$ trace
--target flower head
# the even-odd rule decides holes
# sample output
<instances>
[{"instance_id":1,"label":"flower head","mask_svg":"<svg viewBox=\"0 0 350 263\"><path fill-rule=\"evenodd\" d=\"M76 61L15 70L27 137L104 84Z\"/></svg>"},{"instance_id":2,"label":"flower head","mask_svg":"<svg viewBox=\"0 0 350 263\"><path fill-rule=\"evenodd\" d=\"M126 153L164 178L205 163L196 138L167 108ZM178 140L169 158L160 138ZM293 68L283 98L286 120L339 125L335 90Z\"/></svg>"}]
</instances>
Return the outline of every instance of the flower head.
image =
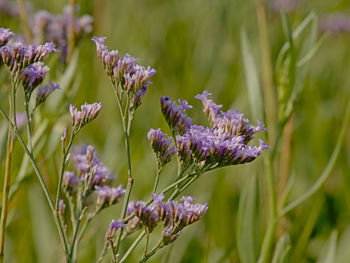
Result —
<instances>
[{"instance_id":1,"label":"flower head","mask_svg":"<svg viewBox=\"0 0 350 263\"><path fill-rule=\"evenodd\" d=\"M186 110L192 108L192 106L188 104L188 102L184 100L184 101L179 100L177 104L173 102L168 98L170 97L161 97L160 101L161 103L161 110L169 126L174 133L181 134L185 133L190 127L192 123L192 121L185 113Z\"/></svg>"},{"instance_id":2,"label":"flower head","mask_svg":"<svg viewBox=\"0 0 350 263\"><path fill-rule=\"evenodd\" d=\"M97 201L97 206L98 210L108 207L116 203L117 202L125 195L126 191L123 187L123 185L119 185L118 188L114 188L107 186L94 186L97 191L97 196L98 194Z\"/></svg>"},{"instance_id":3,"label":"flower head","mask_svg":"<svg viewBox=\"0 0 350 263\"><path fill-rule=\"evenodd\" d=\"M113 241L116 235L118 230L124 228L125 226L125 225L122 220L116 221L113 218L112 221L107 231L105 239L108 241Z\"/></svg>"},{"instance_id":4,"label":"flower head","mask_svg":"<svg viewBox=\"0 0 350 263\"><path fill-rule=\"evenodd\" d=\"M37 86L40 85L44 78L45 78L46 74L49 70L50 69L41 62L36 62L24 69L20 76L20 79L24 88L25 96L27 102L30 98L32 93Z\"/></svg>"},{"instance_id":5,"label":"flower head","mask_svg":"<svg viewBox=\"0 0 350 263\"><path fill-rule=\"evenodd\" d=\"M77 131L83 127L86 124L90 122L96 118L102 106L101 103L97 103L89 104L85 103L85 104L81 106L81 111L77 110L78 109L73 106L75 105L70 105L70 113L72 121L72 125L74 130Z\"/></svg>"},{"instance_id":6,"label":"flower head","mask_svg":"<svg viewBox=\"0 0 350 263\"><path fill-rule=\"evenodd\" d=\"M148 133L148 139L150 143L152 149L156 155L158 160L159 166L160 168L166 165L177 152L177 148L176 147L172 145L172 139L170 138L166 138L167 135L162 133L160 129L156 130L152 128Z\"/></svg>"},{"instance_id":7,"label":"flower head","mask_svg":"<svg viewBox=\"0 0 350 263\"><path fill-rule=\"evenodd\" d=\"M0 27L0 47L1 47L7 44L7 43L14 35L14 34L10 29L6 28L4 28Z\"/></svg>"},{"instance_id":8,"label":"flower head","mask_svg":"<svg viewBox=\"0 0 350 263\"><path fill-rule=\"evenodd\" d=\"M70 195L76 192L77 191L77 187L80 182L82 182L82 180L80 178L76 177L74 172L69 171L65 171L63 176L62 185L63 190L69 194Z\"/></svg>"},{"instance_id":9,"label":"flower head","mask_svg":"<svg viewBox=\"0 0 350 263\"><path fill-rule=\"evenodd\" d=\"M156 210L154 206L146 206L146 203L142 201L138 201L134 203L134 210L136 215L139 219L141 224L145 227L148 233L151 233L156 226L159 221L159 217Z\"/></svg>"},{"instance_id":10,"label":"flower head","mask_svg":"<svg viewBox=\"0 0 350 263\"><path fill-rule=\"evenodd\" d=\"M95 150L93 146L85 146L81 147L74 147L72 150L72 160L74 165L78 172L78 177L85 179L90 175L89 187L93 190L97 186L102 186L110 184L113 180L112 172L110 171L96 155Z\"/></svg>"},{"instance_id":11,"label":"flower head","mask_svg":"<svg viewBox=\"0 0 350 263\"><path fill-rule=\"evenodd\" d=\"M54 43L50 42L46 42L45 44L36 46L32 45L27 46L20 43L21 42L17 42L10 46L4 46L0 48L0 55L4 64L6 64L9 69L12 73L19 73L27 67L33 63L38 62L42 60L49 54L53 52L57 52L57 50Z\"/></svg>"},{"instance_id":12,"label":"flower head","mask_svg":"<svg viewBox=\"0 0 350 263\"><path fill-rule=\"evenodd\" d=\"M45 102L49 95L54 91L61 88L59 85L54 83L50 81L50 85L45 85L38 88L38 90L36 98L36 107L37 107L44 102Z\"/></svg>"}]
</instances>

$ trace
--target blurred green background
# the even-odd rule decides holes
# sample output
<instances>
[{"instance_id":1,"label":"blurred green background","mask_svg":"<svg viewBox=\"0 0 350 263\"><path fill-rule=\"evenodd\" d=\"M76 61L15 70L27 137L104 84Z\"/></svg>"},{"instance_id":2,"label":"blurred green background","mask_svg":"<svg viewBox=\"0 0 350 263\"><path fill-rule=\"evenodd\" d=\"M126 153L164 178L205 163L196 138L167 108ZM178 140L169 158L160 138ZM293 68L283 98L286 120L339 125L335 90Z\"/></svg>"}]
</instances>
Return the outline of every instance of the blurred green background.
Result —
<instances>
[{"instance_id":1,"label":"blurred green background","mask_svg":"<svg viewBox=\"0 0 350 263\"><path fill-rule=\"evenodd\" d=\"M231 0L79 0L79 14L91 14L94 19L94 31L79 43L79 61L71 84L67 86L68 96L61 108L43 110L41 114L52 117L45 134L40 140L41 150L36 154L52 194L57 183L57 168L61 159L59 147L51 141L60 137L63 127L69 123L68 104L72 101L76 105L86 102L102 101L103 108L97 120L87 126L79 135L77 144L94 144L102 161L119 176L114 184L126 183L127 174L122 132L118 110L111 85L96 55L95 44L89 39L94 35L107 37L106 43L109 47L138 58L141 65L151 65L157 72L141 106L137 111L132 127L131 150L135 180L132 199L148 199L154 181L156 162L148 143L146 135L149 129L159 127L168 132L165 121L161 115L159 101L160 96L185 99L195 107L189 113L195 123L205 123L202 114L202 105L192 97L206 89L213 93L214 101L228 109L239 109L255 124L250 109L241 51L241 31L244 27L251 45L259 73L263 72L259 45L259 34L255 1ZM304 193L320 175L328 162L336 141L349 93L350 81L350 36L347 32L330 35L310 63L303 90L292 118L288 174L296 174L290 201ZM149 262L240 262L237 251L236 230L237 212L240 194L249 177L257 174L259 185L259 230L256 236L260 243L266 228L266 184L263 175L263 160L261 156L256 162L242 166L224 168L204 175L184 193L197 197L197 202L209 202L209 210L202 220L187 229L173 245L163 250ZM305 203L299 206L285 217L279 227L277 234L288 232L290 236L291 248L290 262L316 262L332 231L338 230L337 263L349 263L350 221L350 133L347 132L345 143L334 171L320 191ZM25 174L25 179L11 203L6 240L7 262L63 262L59 241L53 221L33 170L29 167ZM111 219L119 216L120 204L103 211L90 226L80 246L79 262L95 262L103 245L105 233ZM289 14L293 30L312 10L316 13L320 20L330 14L340 12L350 14L349 0L311 0L299 2L299 6ZM278 53L286 39L283 33L280 14L271 8L272 3L266 1L266 10L273 66ZM67 1L38 1L30 1L32 11L43 9L53 13L60 13ZM18 19L1 14L0 19L1 27L11 27L16 34L23 31ZM173 161L161 175L160 187L165 186L175 178L177 164ZM22 149L15 145L14 174L18 174L22 158ZM143 250L142 242L127 262L137 262ZM1 148L1 174L3 174L5 142ZM6 123L1 119L2 141L6 132ZM2 104L6 99L6 87L1 90ZM277 171L276 176L277 186L281 180ZM132 240L128 238L123 244L124 248ZM58 149L50 156L51 146ZM279 156L285 148L277 150Z\"/></svg>"}]
</instances>

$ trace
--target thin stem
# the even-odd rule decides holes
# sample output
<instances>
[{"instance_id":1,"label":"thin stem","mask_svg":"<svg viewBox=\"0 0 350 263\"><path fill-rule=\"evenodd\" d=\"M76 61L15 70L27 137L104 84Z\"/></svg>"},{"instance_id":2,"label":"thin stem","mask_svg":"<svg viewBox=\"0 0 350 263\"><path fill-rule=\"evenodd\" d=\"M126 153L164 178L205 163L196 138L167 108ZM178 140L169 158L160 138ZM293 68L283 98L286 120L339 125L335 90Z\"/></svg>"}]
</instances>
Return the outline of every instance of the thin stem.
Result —
<instances>
[{"instance_id":1,"label":"thin stem","mask_svg":"<svg viewBox=\"0 0 350 263\"><path fill-rule=\"evenodd\" d=\"M8 209L8 199L10 188L11 168L12 154L13 148L12 127L9 121L8 128L8 137L7 146L6 161L6 165L4 179L3 193L2 208L1 214L0 231L0 262L3 262L4 258L4 254L5 234L7 217ZM9 98L9 115L12 116L13 114L13 107L11 95L12 97L14 94L14 90L13 92L14 87L12 87L12 93Z\"/></svg>"},{"instance_id":2,"label":"thin stem","mask_svg":"<svg viewBox=\"0 0 350 263\"><path fill-rule=\"evenodd\" d=\"M119 263L123 263L127 258L130 254L135 248L142 239L146 233L144 230L143 230L135 240L126 252L121 259Z\"/></svg>"},{"instance_id":3,"label":"thin stem","mask_svg":"<svg viewBox=\"0 0 350 263\"><path fill-rule=\"evenodd\" d=\"M164 247L163 242L162 244L162 239L148 254L144 256L144 258L139 262L142 263L143 263L147 261L163 247Z\"/></svg>"},{"instance_id":4,"label":"thin stem","mask_svg":"<svg viewBox=\"0 0 350 263\"><path fill-rule=\"evenodd\" d=\"M152 193L156 193L157 187L158 187L159 179L161 171L162 170L161 165L158 164L157 172L155 181Z\"/></svg>"},{"instance_id":5,"label":"thin stem","mask_svg":"<svg viewBox=\"0 0 350 263\"><path fill-rule=\"evenodd\" d=\"M15 126L10 120L6 113L4 112L2 108L0 108L0 112L3 117L9 122L12 127L16 136L25 152L28 156L38 179L42 189L43 189L44 193L54 217L55 222L58 229L59 235L68 261L68 251L69 253L67 237L64 232L64 230L61 222L59 218L59 214L55 212L54 204L52 200L48 189L44 179L36 162L33 156L30 152L25 143L22 137L19 132Z\"/></svg>"},{"instance_id":6,"label":"thin stem","mask_svg":"<svg viewBox=\"0 0 350 263\"><path fill-rule=\"evenodd\" d=\"M27 120L27 133L28 147L29 151L30 151L32 155L33 153L32 137L31 124L31 117L29 111L29 101L26 100L25 103L25 108Z\"/></svg>"},{"instance_id":7,"label":"thin stem","mask_svg":"<svg viewBox=\"0 0 350 263\"><path fill-rule=\"evenodd\" d=\"M147 230L146 233L146 242L144 252L144 257L146 257L149 243L150 235L150 234Z\"/></svg>"},{"instance_id":8,"label":"thin stem","mask_svg":"<svg viewBox=\"0 0 350 263\"><path fill-rule=\"evenodd\" d=\"M102 262L102 261L108 250L108 242L105 242L104 246L98 259L97 262L98 263Z\"/></svg>"},{"instance_id":9,"label":"thin stem","mask_svg":"<svg viewBox=\"0 0 350 263\"><path fill-rule=\"evenodd\" d=\"M67 57L67 61L70 61L72 57L76 45L75 26L75 21L76 17L75 14L76 0L71 0L69 1L70 3L71 13L69 29L69 44Z\"/></svg>"},{"instance_id":10,"label":"thin stem","mask_svg":"<svg viewBox=\"0 0 350 263\"><path fill-rule=\"evenodd\" d=\"M62 183L64 174L64 171L67 164L68 158L69 153L74 139L77 133L76 132L72 132L69 142L66 149L63 146L63 156L61 168L59 180L56 192L56 194L55 209L58 210L59 205L59 201L61 190Z\"/></svg>"}]
</instances>

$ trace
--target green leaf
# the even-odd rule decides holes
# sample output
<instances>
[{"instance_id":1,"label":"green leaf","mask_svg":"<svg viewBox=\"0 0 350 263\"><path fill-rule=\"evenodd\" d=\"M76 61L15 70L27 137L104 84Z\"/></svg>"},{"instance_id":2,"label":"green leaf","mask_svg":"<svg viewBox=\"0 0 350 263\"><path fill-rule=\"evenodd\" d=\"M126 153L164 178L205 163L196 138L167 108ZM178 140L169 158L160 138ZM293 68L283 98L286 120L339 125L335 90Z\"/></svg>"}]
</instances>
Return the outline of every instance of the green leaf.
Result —
<instances>
[{"instance_id":1,"label":"green leaf","mask_svg":"<svg viewBox=\"0 0 350 263\"><path fill-rule=\"evenodd\" d=\"M257 120L263 121L264 114L263 113L263 102L262 95L256 64L254 60L253 53L245 31L243 28L241 31L241 49L246 82L248 91L249 100L252 116Z\"/></svg>"},{"instance_id":2,"label":"green leaf","mask_svg":"<svg viewBox=\"0 0 350 263\"><path fill-rule=\"evenodd\" d=\"M280 237L276 246L272 260L272 263L284 263L288 262L288 256L291 246L290 247L290 242L288 234L285 234Z\"/></svg>"},{"instance_id":3,"label":"green leaf","mask_svg":"<svg viewBox=\"0 0 350 263\"><path fill-rule=\"evenodd\" d=\"M256 263L259 247L259 239L258 222L259 218L258 213L258 191L257 180L256 175L252 175L248 180L247 184L246 184L242 193L241 193L237 217L237 245L239 257L242 263Z\"/></svg>"},{"instance_id":4,"label":"green leaf","mask_svg":"<svg viewBox=\"0 0 350 263\"><path fill-rule=\"evenodd\" d=\"M336 259L337 240L338 233L336 232L338 231L333 231L323 251L323 253L321 253L317 261L317 263L334 263Z\"/></svg>"}]
</instances>

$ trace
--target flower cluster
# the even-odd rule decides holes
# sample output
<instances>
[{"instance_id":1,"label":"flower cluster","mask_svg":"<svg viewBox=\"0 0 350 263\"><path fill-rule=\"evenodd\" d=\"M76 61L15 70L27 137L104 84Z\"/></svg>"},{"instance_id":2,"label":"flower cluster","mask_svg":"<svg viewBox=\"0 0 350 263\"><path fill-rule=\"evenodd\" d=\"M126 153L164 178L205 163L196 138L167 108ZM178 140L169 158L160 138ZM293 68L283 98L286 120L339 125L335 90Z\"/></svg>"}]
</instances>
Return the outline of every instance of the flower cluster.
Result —
<instances>
[{"instance_id":1,"label":"flower cluster","mask_svg":"<svg viewBox=\"0 0 350 263\"><path fill-rule=\"evenodd\" d=\"M22 83L24 89L25 97L26 101L29 101L32 93L37 86L41 84L46 75L46 74L49 70L50 69L41 62L37 62L32 64L23 70L20 76L20 79Z\"/></svg>"},{"instance_id":2,"label":"flower cluster","mask_svg":"<svg viewBox=\"0 0 350 263\"><path fill-rule=\"evenodd\" d=\"M157 156L159 169L166 165L177 152L179 150L174 146L172 144L172 139L170 138L166 138L166 134L162 133L160 129L154 130L156 129L151 129L148 133L148 139L150 143L152 149L156 155Z\"/></svg>"},{"instance_id":3,"label":"flower cluster","mask_svg":"<svg viewBox=\"0 0 350 263\"><path fill-rule=\"evenodd\" d=\"M35 43L40 43L44 41L50 41L55 43L60 49L62 51L60 60L65 62L67 53L68 45L68 41L71 28L72 12L74 11L70 6L66 6L63 10L62 14L54 15L46 11L42 10L39 11L34 14L34 19L32 29ZM93 18L89 15L83 15L83 16L75 18L74 23L74 32L76 41L80 39L85 35L91 32L92 28Z\"/></svg>"},{"instance_id":4,"label":"flower cluster","mask_svg":"<svg viewBox=\"0 0 350 263\"><path fill-rule=\"evenodd\" d=\"M97 192L98 197L97 198L97 208L100 209L110 206L116 203L125 195L126 191L123 187L123 185L119 185L117 188L113 188L109 186L95 186L95 188Z\"/></svg>"},{"instance_id":5,"label":"flower cluster","mask_svg":"<svg viewBox=\"0 0 350 263\"><path fill-rule=\"evenodd\" d=\"M161 222L164 228L163 231L163 243L166 245L174 241L181 233L184 227L192 224L200 219L208 209L208 204L193 204L195 198L189 196L181 198L181 202L170 200L166 202L163 201L165 195L161 194L157 195L153 194L154 203L148 206L142 201L134 202L130 203L133 209L130 209L129 213L133 210L139 222L146 230L149 233ZM131 223L136 226L135 222L128 221L128 225Z\"/></svg>"},{"instance_id":6,"label":"flower cluster","mask_svg":"<svg viewBox=\"0 0 350 263\"><path fill-rule=\"evenodd\" d=\"M54 91L61 88L58 84L52 83L54 82L49 81L50 85L45 85L38 88L38 91L36 97L36 107L37 107L44 102L45 102L49 95Z\"/></svg>"},{"instance_id":7,"label":"flower cluster","mask_svg":"<svg viewBox=\"0 0 350 263\"><path fill-rule=\"evenodd\" d=\"M114 179L111 172L96 155L95 150L93 146L84 146L82 147L76 147L72 149L72 160L77 172L77 176L74 172L69 171L65 171L63 176L62 187L68 196L72 196L77 193L82 192L84 187L85 187L88 194L94 192L97 194L96 207L96 212L113 205L119 201L125 194L126 191L121 184L116 188L109 186Z\"/></svg>"},{"instance_id":8,"label":"flower cluster","mask_svg":"<svg viewBox=\"0 0 350 263\"><path fill-rule=\"evenodd\" d=\"M1 47L7 44L10 39L14 36L14 34L10 29L2 28L1 26L0 31L0 47Z\"/></svg>"},{"instance_id":9,"label":"flower cluster","mask_svg":"<svg viewBox=\"0 0 350 263\"><path fill-rule=\"evenodd\" d=\"M85 104L81 106L81 111L78 110L74 105L70 105L70 112L72 123L73 129L74 131L78 131L86 124L90 122L96 118L102 106L101 103L97 103L89 104L85 103Z\"/></svg>"},{"instance_id":10,"label":"flower cluster","mask_svg":"<svg viewBox=\"0 0 350 263\"><path fill-rule=\"evenodd\" d=\"M185 113L186 110L192 108L192 106L188 104L189 103L185 100L181 101L179 99L178 104L176 104L169 99L169 97L161 97L160 101L161 105L161 110L169 126L175 135L176 134L182 134L191 127L192 123L192 121Z\"/></svg>"},{"instance_id":11,"label":"flower cluster","mask_svg":"<svg viewBox=\"0 0 350 263\"><path fill-rule=\"evenodd\" d=\"M136 59L127 54L120 56L118 50L109 51L107 46L104 43L106 37L94 37L91 39L95 42L97 51L97 55L100 61L103 65L106 71L106 72L113 84L117 86L117 91L126 92L128 98L129 104L129 110L134 111L140 106L142 97L144 96L147 90L147 86L151 84L149 78L153 76L156 72L156 70L150 67L146 68L137 64Z\"/></svg>"},{"instance_id":12,"label":"flower cluster","mask_svg":"<svg viewBox=\"0 0 350 263\"><path fill-rule=\"evenodd\" d=\"M205 91L195 97L203 102L204 107L203 111L207 117L210 123L210 127L206 127L197 125L192 125L192 121L184 114L185 109L191 108L186 102L181 102L178 106L167 98L161 98L161 105L162 111L173 133L179 133L175 140L182 169L186 169L190 167L196 171L204 171L223 166L240 164L252 161L258 157L262 152L262 150L269 148L262 140L259 140L260 146L250 146L246 145L254 138L255 133L264 129L261 123L256 127L250 125L247 119L240 112L230 110L226 112L220 110L223 105L216 105L212 100L208 98L209 93Z\"/></svg>"},{"instance_id":13,"label":"flower cluster","mask_svg":"<svg viewBox=\"0 0 350 263\"><path fill-rule=\"evenodd\" d=\"M114 239L118 230L124 228L125 226L125 225L122 220L118 221L115 221L113 218L112 221L108 229L105 237L107 241L113 242Z\"/></svg>"},{"instance_id":14,"label":"flower cluster","mask_svg":"<svg viewBox=\"0 0 350 263\"><path fill-rule=\"evenodd\" d=\"M50 42L46 42L45 44L36 46L32 45L26 46L19 42L17 42L11 45L7 45L0 48L0 56L3 62L9 69L13 73L19 73L27 67L32 64L40 61L44 59L48 55L53 52L57 52L57 50L54 43Z\"/></svg>"}]
</instances>

